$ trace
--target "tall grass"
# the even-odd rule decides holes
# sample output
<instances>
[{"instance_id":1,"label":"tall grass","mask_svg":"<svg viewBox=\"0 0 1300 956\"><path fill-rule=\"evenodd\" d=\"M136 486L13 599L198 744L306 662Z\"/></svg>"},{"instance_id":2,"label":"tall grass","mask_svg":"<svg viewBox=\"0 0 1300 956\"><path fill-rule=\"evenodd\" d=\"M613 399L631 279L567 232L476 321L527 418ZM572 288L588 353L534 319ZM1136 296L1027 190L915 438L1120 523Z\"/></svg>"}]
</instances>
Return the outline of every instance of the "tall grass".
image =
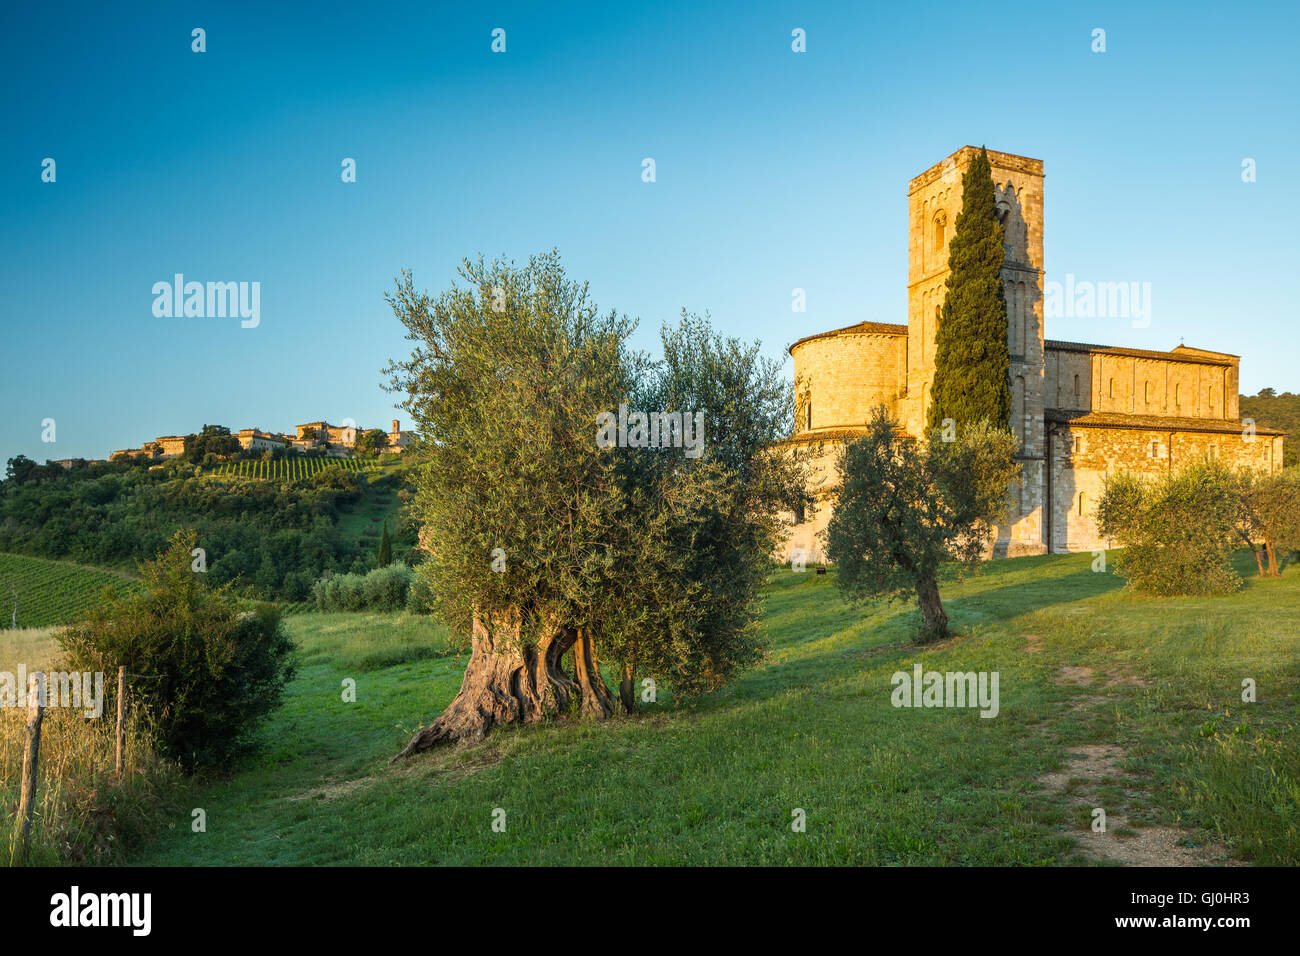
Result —
<instances>
[{"instance_id":1,"label":"tall grass","mask_svg":"<svg viewBox=\"0 0 1300 956\"><path fill-rule=\"evenodd\" d=\"M172 808L181 779L177 768L153 754L148 731L128 707L122 779L115 776L115 712L106 711L98 719L86 719L82 710L48 706L43 717L31 836L27 856L21 859L20 824L17 815L26 740L27 707L0 707L0 864L19 865L102 864L118 861L123 852L137 846L156 831ZM0 670L14 675L21 661L29 672L37 669L60 670L56 628L3 631Z\"/></svg>"},{"instance_id":2,"label":"tall grass","mask_svg":"<svg viewBox=\"0 0 1300 956\"><path fill-rule=\"evenodd\" d=\"M1244 855L1262 865L1294 865L1300 858L1300 747L1293 736L1294 726L1286 736L1254 735L1242 726L1236 732L1214 733L1207 748L1186 747L1189 772L1180 788L1181 794L1222 838L1234 840Z\"/></svg>"},{"instance_id":3,"label":"tall grass","mask_svg":"<svg viewBox=\"0 0 1300 956\"><path fill-rule=\"evenodd\" d=\"M154 753L147 730L137 719L128 718L121 778L115 772L115 715L108 713L88 720L80 709L46 707L42 724L32 826L28 852L24 858L20 842L22 821L17 818L26 737L26 707L0 708L0 835L0 858L11 865L105 864L118 861L122 853L140 845L161 826L178 791L180 770Z\"/></svg>"}]
</instances>

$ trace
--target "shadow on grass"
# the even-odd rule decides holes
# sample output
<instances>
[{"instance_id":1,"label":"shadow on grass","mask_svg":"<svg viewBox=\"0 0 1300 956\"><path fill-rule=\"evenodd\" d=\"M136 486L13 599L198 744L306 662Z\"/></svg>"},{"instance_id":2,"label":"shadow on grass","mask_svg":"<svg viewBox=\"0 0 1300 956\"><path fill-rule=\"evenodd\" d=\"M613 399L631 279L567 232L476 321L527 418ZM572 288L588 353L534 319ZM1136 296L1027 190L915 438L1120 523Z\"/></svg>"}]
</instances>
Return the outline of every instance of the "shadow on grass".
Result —
<instances>
[{"instance_id":1,"label":"shadow on grass","mask_svg":"<svg viewBox=\"0 0 1300 956\"><path fill-rule=\"evenodd\" d=\"M769 580L766 600L764 635L770 645L766 664L742 675L726 689L697 702L692 710L707 710L778 693L800 691L844 679L847 659L877 658L883 667L894 656L903 657L928 648L916 640L922 625L915 599L851 602L839 592L833 567L824 576L776 569ZM979 628L995 626L1049 607L1059 608L1123 589L1123 581L1112 573L1092 571L1091 554L1032 556L992 561L960 579L949 570L941 584L944 605L950 616L951 637L959 641L970 637ZM671 704L660 711L667 714L681 709Z\"/></svg>"}]
</instances>

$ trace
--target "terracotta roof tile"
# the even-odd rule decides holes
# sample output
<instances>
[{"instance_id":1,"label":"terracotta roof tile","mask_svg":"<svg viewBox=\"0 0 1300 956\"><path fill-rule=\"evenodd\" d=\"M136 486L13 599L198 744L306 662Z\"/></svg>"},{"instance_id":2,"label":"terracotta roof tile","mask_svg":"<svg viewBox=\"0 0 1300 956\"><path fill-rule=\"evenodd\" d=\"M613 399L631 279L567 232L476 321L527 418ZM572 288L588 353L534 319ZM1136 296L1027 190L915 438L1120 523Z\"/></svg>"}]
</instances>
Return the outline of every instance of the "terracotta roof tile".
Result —
<instances>
[{"instance_id":1,"label":"terracotta roof tile","mask_svg":"<svg viewBox=\"0 0 1300 956\"><path fill-rule=\"evenodd\" d=\"M1082 427L1127 428L1146 430L1240 434L1244 428L1242 422L1186 417L1135 415L1118 413L1057 409L1047 409L1044 415L1048 421ZM1255 431L1257 435L1275 436L1286 434L1281 431L1256 425Z\"/></svg>"},{"instance_id":2,"label":"terracotta roof tile","mask_svg":"<svg viewBox=\"0 0 1300 956\"><path fill-rule=\"evenodd\" d=\"M1178 361L1188 363L1230 366L1235 363L1231 360L1239 357L1223 353L1206 353L1200 350L1189 350L1185 352L1148 350L1053 340L1044 340L1045 349L1082 352L1091 352L1147 358L1169 361Z\"/></svg>"},{"instance_id":3,"label":"terracotta roof tile","mask_svg":"<svg viewBox=\"0 0 1300 956\"><path fill-rule=\"evenodd\" d=\"M810 341L842 334L853 334L870 333L905 336L908 332L908 326L864 321L853 325L804 337L796 341L789 347L788 351L792 352L795 347Z\"/></svg>"}]
</instances>

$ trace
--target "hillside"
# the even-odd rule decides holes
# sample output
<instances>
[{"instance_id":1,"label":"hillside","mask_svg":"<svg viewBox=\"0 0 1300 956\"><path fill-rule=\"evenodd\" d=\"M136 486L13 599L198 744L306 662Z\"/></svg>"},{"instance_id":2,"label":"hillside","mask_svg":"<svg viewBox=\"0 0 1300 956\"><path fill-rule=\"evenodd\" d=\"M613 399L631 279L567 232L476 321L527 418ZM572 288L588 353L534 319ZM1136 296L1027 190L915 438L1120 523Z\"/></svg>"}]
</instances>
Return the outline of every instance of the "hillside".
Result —
<instances>
[{"instance_id":1,"label":"hillside","mask_svg":"<svg viewBox=\"0 0 1300 956\"><path fill-rule=\"evenodd\" d=\"M1287 433L1284 443L1284 465L1288 466L1300 463L1300 395L1287 392L1272 395L1272 389L1265 389L1255 396L1239 396L1241 418L1253 418L1257 425L1281 430Z\"/></svg>"},{"instance_id":2,"label":"hillside","mask_svg":"<svg viewBox=\"0 0 1300 956\"><path fill-rule=\"evenodd\" d=\"M69 623L96 602L104 589L111 587L121 592L140 589L139 582L123 574L56 561L32 557L0 553L0 630L14 626L21 628L40 628Z\"/></svg>"},{"instance_id":3,"label":"hillside","mask_svg":"<svg viewBox=\"0 0 1300 956\"><path fill-rule=\"evenodd\" d=\"M283 462L238 462L225 475L174 460L160 467L122 467L115 464L68 471L54 467L24 481L14 477L0 483L0 551L131 572L139 562L154 557L178 528L194 528L203 551L211 586L232 583L241 596L293 602L305 601L313 583L327 571L363 573L375 567L383 522L387 521L395 560L415 560L416 533L401 514L399 497L406 486L405 467L343 460L341 465L293 461L291 475Z\"/></svg>"},{"instance_id":4,"label":"hillside","mask_svg":"<svg viewBox=\"0 0 1300 956\"><path fill-rule=\"evenodd\" d=\"M198 840L178 825L129 862L150 865L903 864L1300 863L1300 653L1300 571L1276 580L1247 579L1242 591L1229 597L1143 600L1128 595L1114 575L1091 573L1091 554L995 560L979 575L945 586L945 600L960 637L931 648L911 644L916 612L910 605L845 605L828 576L775 572L766 594L767 662L695 708L676 706L667 694L640 714L598 726L567 722L494 732L480 745L432 752L395 767L388 764L418 723L432 719L456 694L464 666L431 620L402 614L320 614L292 618L288 624L303 651L299 674L265 732L267 754L226 780L199 786L188 801L223 823ZM1000 710L992 720L968 709L902 709L892 706L892 674L915 666L934 671L992 671L1000 675ZM345 676L357 679L357 703L340 705L337 689ZM1258 680L1258 703L1241 703L1242 677ZM1108 832L1091 832L1094 806L1108 813ZM507 815L504 833L490 827L497 808ZM798 810L806 816L806 833L791 829Z\"/></svg>"},{"instance_id":5,"label":"hillside","mask_svg":"<svg viewBox=\"0 0 1300 956\"><path fill-rule=\"evenodd\" d=\"M312 478L323 470L331 467L355 474L377 474L381 468L376 462L345 458L336 458L321 456L291 456L276 460L243 460L218 464L210 467L207 472L215 477L259 479L286 482L304 481Z\"/></svg>"}]
</instances>

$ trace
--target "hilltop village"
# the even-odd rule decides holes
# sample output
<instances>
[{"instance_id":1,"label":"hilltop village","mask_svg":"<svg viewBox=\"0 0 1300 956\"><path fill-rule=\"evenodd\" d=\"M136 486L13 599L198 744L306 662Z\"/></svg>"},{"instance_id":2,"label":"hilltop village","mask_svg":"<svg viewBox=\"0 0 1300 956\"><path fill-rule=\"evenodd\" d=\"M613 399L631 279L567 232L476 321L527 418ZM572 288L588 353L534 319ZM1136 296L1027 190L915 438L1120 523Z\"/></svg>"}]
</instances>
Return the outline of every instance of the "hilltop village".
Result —
<instances>
[{"instance_id":1,"label":"hilltop village","mask_svg":"<svg viewBox=\"0 0 1300 956\"><path fill-rule=\"evenodd\" d=\"M334 425L322 420L297 425L293 434L271 432L252 427L228 433L246 454L295 452L300 453L314 452L333 457L351 457L358 449L358 442L380 453L400 453L411 445L415 432L400 429L400 421L393 419L389 430L362 428L354 424ZM166 435L144 443L141 447L112 451L109 461L128 458L162 461L184 456L186 439L196 436ZM365 436L377 433L369 440Z\"/></svg>"}]
</instances>

